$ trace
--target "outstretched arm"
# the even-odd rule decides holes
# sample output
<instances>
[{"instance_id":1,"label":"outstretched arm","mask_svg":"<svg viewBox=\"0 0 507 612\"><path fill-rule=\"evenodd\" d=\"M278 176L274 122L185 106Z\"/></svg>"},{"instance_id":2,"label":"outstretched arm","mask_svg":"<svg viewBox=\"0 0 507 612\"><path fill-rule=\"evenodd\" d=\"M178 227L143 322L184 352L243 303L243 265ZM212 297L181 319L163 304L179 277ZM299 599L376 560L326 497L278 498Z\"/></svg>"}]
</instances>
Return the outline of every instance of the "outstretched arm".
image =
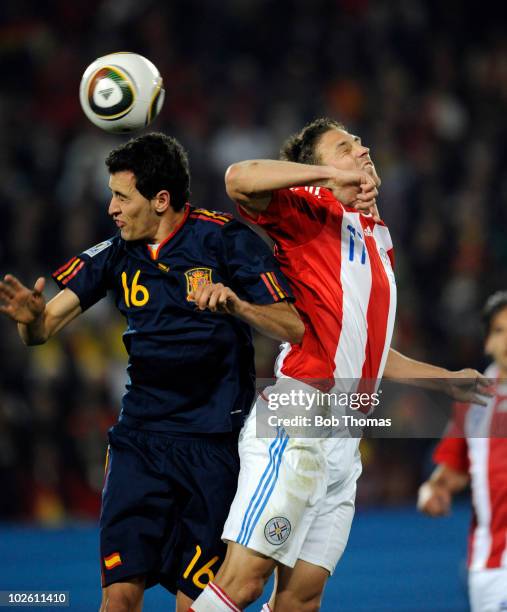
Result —
<instances>
[{"instance_id":1,"label":"outstretched arm","mask_svg":"<svg viewBox=\"0 0 507 612\"><path fill-rule=\"evenodd\" d=\"M0 312L6 315L18 323L18 332L25 345L33 345L42 344L82 312L79 299L75 293L67 288L62 291L47 303L42 293L45 285L45 279L41 277L36 282L33 289L28 288L12 275L6 275L4 279L0 284Z\"/></svg>"},{"instance_id":2,"label":"outstretched arm","mask_svg":"<svg viewBox=\"0 0 507 612\"><path fill-rule=\"evenodd\" d=\"M285 301L273 304L263 305L253 304L241 299L229 288L220 283L203 285L197 289L192 296L198 309L204 311L219 312L236 316L250 325L263 334L269 337L294 344L301 342L305 330L304 325L295 307L290 303Z\"/></svg>"},{"instance_id":3,"label":"outstretched arm","mask_svg":"<svg viewBox=\"0 0 507 612\"><path fill-rule=\"evenodd\" d=\"M371 211L375 204L375 199L378 194L377 186L366 172L340 170L332 166L324 166L275 160L249 160L233 164L227 170L225 177L226 190L230 198L249 212L262 212L268 208L271 198L271 193L276 190L299 186L323 186L329 188L340 201L348 205L353 205L360 210Z\"/></svg>"},{"instance_id":4,"label":"outstretched arm","mask_svg":"<svg viewBox=\"0 0 507 612\"><path fill-rule=\"evenodd\" d=\"M452 496L465 488L469 482L469 478L468 474L458 471L446 465L439 465L428 480L422 484L419 489L417 506L420 511L433 517L443 516L448 514L451 508Z\"/></svg>"},{"instance_id":5,"label":"outstretched arm","mask_svg":"<svg viewBox=\"0 0 507 612\"><path fill-rule=\"evenodd\" d=\"M390 348L383 376L388 379L395 379L401 382L443 392L458 401L469 402L481 405L487 405L487 399L490 395L487 390L490 381L478 371L470 368L455 371L451 371L441 367L412 359Z\"/></svg>"}]
</instances>

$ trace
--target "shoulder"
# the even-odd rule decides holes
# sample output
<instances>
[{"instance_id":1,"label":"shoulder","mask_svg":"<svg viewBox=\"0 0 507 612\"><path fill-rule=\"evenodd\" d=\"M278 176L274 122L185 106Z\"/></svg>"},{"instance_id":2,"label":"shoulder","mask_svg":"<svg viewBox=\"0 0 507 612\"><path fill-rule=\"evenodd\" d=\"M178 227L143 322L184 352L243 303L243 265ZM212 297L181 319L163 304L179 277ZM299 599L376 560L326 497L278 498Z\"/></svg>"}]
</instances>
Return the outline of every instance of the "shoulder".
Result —
<instances>
[{"instance_id":1,"label":"shoulder","mask_svg":"<svg viewBox=\"0 0 507 612\"><path fill-rule=\"evenodd\" d=\"M79 257L86 259L107 259L114 255L121 248L124 241L121 238L119 234L92 246L81 253Z\"/></svg>"},{"instance_id":2,"label":"shoulder","mask_svg":"<svg viewBox=\"0 0 507 612\"><path fill-rule=\"evenodd\" d=\"M315 186L297 186L274 191L269 205L261 217L261 221L274 223L278 226L291 227L309 221L325 222L330 211L342 210L342 205L334 196L331 191L323 187Z\"/></svg>"},{"instance_id":3,"label":"shoulder","mask_svg":"<svg viewBox=\"0 0 507 612\"><path fill-rule=\"evenodd\" d=\"M228 240L239 235L256 235L254 231L243 222L238 220L231 214L218 211L213 211L201 208L197 208L192 210L189 216L199 234L203 234L207 235L212 234L216 236L219 240L222 239Z\"/></svg>"},{"instance_id":4,"label":"shoulder","mask_svg":"<svg viewBox=\"0 0 507 612\"><path fill-rule=\"evenodd\" d=\"M79 275L78 281L82 281L89 282L90 278L99 277L110 269L115 256L120 251L122 240L118 235L94 245L83 251L78 255L73 257L62 266L52 273L52 277L62 289L84 269L84 274Z\"/></svg>"},{"instance_id":5,"label":"shoulder","mask_svg":"<svg viewBox=\"0 0 507 612\"><path fill-rule=\"evenodd\" d=\"M330 190L324 187L316 186L296 186L274 192L278 198L283 198L291 201L296 204L298 203L302 204L306 203L314 207L317 206L327 206L333 203L337 203L341 204L334 196Z\"/></svg>"},{"instance_id":6,"label":"shoulder","mask_svg":"<svg viewBox=\"0 0 507 612\"><path fill-rule=\"evenodd\" d=\"M196 227L204 229L211 230L221 227L223 227L234 221L233 215L223 212L210 210L203 208L192 208L189 216L189 220L192 220Z\"/></svg>"}]
</instances>

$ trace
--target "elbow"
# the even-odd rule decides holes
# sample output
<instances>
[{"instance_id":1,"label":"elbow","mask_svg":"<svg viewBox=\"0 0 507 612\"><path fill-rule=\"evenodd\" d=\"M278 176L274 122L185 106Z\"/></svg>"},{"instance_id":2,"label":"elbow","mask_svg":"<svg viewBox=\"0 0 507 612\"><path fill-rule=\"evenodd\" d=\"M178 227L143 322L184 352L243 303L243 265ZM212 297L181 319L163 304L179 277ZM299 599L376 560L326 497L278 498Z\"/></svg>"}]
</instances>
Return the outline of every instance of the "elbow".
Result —
<instances>
[{"instance_id":1,"label":"elbow","mask_svg":"<svg viewBox=\"0 0 507 612\"><path fill-rule=\"evenodd\" d=\"M234 163L227 168L225 175L225 185L226 191L228 195L231 199L235 201L239 201L244 198L244 194L240 191L241 175L241 165L238 163Z\"/></svg>"},{"instance_id":2,"label":"elbow","mask_svg":"<svg viewBox=\"0 0 507 612\"><path fill-rule=\"evenodd\" d=\"M247 206L251 205L251 201L252 195L256 192L255 183L255 176L258 164L258 161L245 161L232 164L227 169L225 175L225 186L228 196L234 201L241 205Z\"/></svg>"},{"instance_id":3,"label":"elbow","mask_svg":"<svg viewBox=\"0 0 507 612\"><path fill-rule=\"evenodd\" d=\"M291 327L288 333L287 341L293 344L300 344L303 339L305 331L305 327L303 322L298 316Z\"/></svg>"}]
</instances>

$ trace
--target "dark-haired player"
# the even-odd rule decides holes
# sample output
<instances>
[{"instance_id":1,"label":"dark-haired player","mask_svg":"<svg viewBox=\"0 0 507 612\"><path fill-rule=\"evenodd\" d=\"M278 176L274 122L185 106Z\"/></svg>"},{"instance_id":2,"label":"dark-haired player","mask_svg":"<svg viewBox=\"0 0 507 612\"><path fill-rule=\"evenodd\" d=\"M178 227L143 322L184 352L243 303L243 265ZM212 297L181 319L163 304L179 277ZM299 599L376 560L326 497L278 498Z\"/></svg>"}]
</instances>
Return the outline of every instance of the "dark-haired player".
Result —
<instances>
[{"instance_id":1,"label":"dark-haired player","mask_svg":"<svg viewBox=\"0 0 507 612\"><path fill-rule=\"evenodd\" d=\"M107 158L112 196L108 211L119 230L117 235L77 255L52 274L62 291L46 304L43 297L44 279L40 277L31 291L9 274L0 285L1 311L17 321L20 335L27 345L41 344L110 292L128 324L123 339L129 355L128 380L118 424L109 433L109 450L100 524L103 600L101 610L112 612L141 610L144 589L159 582L177 594L178 610L185 610L219 566L226 548L219 537L238 482L237 436L254 397L254 366L250 325L275 338L296 343L301 340L304 327L292 305L290 290L267 246L255 233L229 215L189 206L189 169L185 152L177 141L162 134L148 134L114 149Z\"/></svg>"},{"instance_id":2,"label":"dark-haired player","mask_svg":"<svg viewBox=\"0 0 507 612\"><path fill-rule=\"evenodd\" d=\"M390 349L395 316L396 292L393 249L388 229L378 216L375 200L380 182L367 147L341 124L329 119L314 121L285 143L281 160L252 160L231 165L226 174L227 191L245 217L265 230L275 243L276 257L291 284L306 330L301 344L284 344L276 365L277 382L269 391L270 397L291 387L317 396L315 385L329 392L372 390L383 374L393 378L455 378L456 382L479 374L469 370L455 373L410 359ZM191 608L196 611L239 610L258 598L271 571L278 564L278 581L274 605L276 611L295 612L318 610L324 586L345 548L354 512L356 482L361 470L357 439L349 438L346 431L338 432L335 439L298 438L283 430L271 438L255 437L256 410L262 410L265 399L261 396L246 422L240 440L241 468L237 492L222 535L229 543L226 559L214 582L210 583Z\"/></svg>"},{"instance_id":3,"label":"dark-haired player","mask_svg":"<svg viewBox=\"0 0 507 612\"><path fill-rule=\"evenodd\" d=\"M473 517L469 540L468 566L469 570L469 593L472 612L496 612L507 609L507 290L493 294L487 301L483 311L483 320L486 332L485 352L494 360L484 374L493 381L494 393L486 408L472 403L456 404L453 417L443 438L434 452L434 461L438 466L429 479L419 490L418 506L421 511L433 517L447 515L450 509L453 495L463 490L470 484L472 493Z\"/></svg>"}]
</instances>

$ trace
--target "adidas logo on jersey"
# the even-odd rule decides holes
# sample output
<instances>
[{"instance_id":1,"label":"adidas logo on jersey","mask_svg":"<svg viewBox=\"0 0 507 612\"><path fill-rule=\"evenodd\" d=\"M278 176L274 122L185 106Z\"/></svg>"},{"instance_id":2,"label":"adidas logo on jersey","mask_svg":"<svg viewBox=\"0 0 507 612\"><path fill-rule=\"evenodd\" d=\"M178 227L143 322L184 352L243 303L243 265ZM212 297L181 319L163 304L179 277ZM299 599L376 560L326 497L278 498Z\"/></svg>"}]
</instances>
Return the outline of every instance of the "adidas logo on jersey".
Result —
<instances>
[{"instance_id":1,"label":"adidas logo on jersey","mask_svg":"<svg viewBox=\"0 0 507 612\"><path fill-rule=\"evenodd\" d=\"M364 235L367 236L373 236L373 233L370 227L366 227L364 230Z\"/></svg>"}]
</instances>

